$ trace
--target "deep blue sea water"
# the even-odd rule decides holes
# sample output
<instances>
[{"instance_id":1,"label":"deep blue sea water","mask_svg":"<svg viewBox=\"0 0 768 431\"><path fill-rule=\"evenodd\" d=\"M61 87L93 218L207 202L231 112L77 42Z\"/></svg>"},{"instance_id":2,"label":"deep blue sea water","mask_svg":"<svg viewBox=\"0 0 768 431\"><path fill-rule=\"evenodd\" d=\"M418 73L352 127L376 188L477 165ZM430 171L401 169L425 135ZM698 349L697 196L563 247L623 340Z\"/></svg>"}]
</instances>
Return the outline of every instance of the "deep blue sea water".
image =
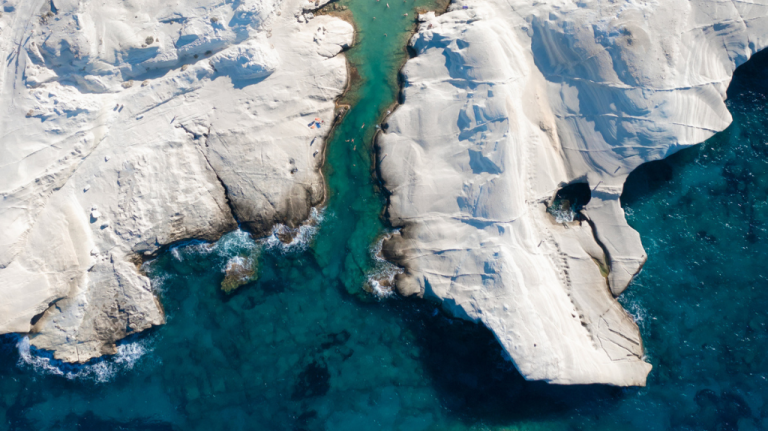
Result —
<instances>
[{"instance_id":1,"label":"deep blue sea water","mask_svg":"<svg viewBox=\"0 0 768 431\"><path fill-rule=\"evenodd\" d=\"M370 170L370 144L376 122L396 98L396 71L406 55L403 48L415 6L435 6L422 0L417 3L392 2L392 9L343 1L354 12L360 33L357 47L348 52L360 78L347 100L356 103L330 142L326 172L331 197L316 229L308 229L292 247L264 240L256 242L243 232L229 233L218 244L182 243L145 266L168 314L168 324L123 342L118 355L78 367L65 367L34 351L21 336L0 336L0 430L688 430L748 430L768 428L768 292L765 285L768 274L768 179L767 56L760 55L741 68L730 88L728 105L734 117L733 125L705 143L639 169L629 178L623 200L630 224L640 232L650 259L621 300L641 326L649 361L655 365L646 388L624 389L598 386L562 387L526 382L504 358L493 337L482 327L448 318L428 302L391 296L382 300L362 289L367 276L387 268L372 258L372 250L386 227L379 218L384 204ZM259 279L227 296L219 289L227 263L235 256L256 256L259 263Z\"/></svg>"}]
</instances>

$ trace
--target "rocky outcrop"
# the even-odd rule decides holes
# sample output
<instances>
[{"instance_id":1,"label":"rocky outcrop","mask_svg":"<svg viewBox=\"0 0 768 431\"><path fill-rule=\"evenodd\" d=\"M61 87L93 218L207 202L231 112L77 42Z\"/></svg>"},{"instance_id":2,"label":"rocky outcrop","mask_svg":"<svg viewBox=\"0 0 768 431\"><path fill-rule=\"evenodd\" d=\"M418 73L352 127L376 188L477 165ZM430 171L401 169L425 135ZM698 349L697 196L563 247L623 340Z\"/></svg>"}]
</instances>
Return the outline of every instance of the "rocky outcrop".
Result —
<instances>
[{"instance_id":1,"label":"rocky outcrop","mask_svg":"<svg viewBox=\"0 0 768 431\"><path fill-rule=\"evenodd\" d=\"M249 256L236 256L228 261L225 270L225 276L221 284L221 289L225 294L230 294L238 288L250 282L256 281L258 268L256 258Z\"/></svg>"},{"instance_id":2,"label":"rocky outcrop","mask_svg":"<svg viewBox=\"0 0 768 431\"><path fill-rule=\"evenodd\" d=\"M256 234L268 232L277 221L294 226L309 216L310 208L324 200L324 185L319 169L336 99L348 82L345 61L339 53L352 43L353 29L347 22L325 16L306 21L303 2L187 0L179 2L88 2L32 0L5 3L0 22L0 52L5 60L0 67L0 254L0 332L30 333L32 345L54 351L55 358L78 363L115 350L115 340L164 322L163 313L146 277L140 274L135 264L173 242L190 238L213 240L238 226L236 220Z\"/></svg>"},{"instance_id":3,"label":"rocky outcrop","mask_svg":"<svg viewBox=\"0 0 768 431\"><path fill-rule=\"evenodd\" d=\"M402 105L391 115L378 139L378 167L389 196L388 215L394 226L402 228L384 244L383 254L406 269L396 278L400 292L437 298L453 315L484 324L493 332L524 378L562 384L601 383L616 385L644 385L651 366L646 362L637 325L615 300L646 261L639 235L626 223L619 199L626 176L639 165L700 142L726 127L731 119L723 100L734 69L767 44L768 8L762 4L697 0L597 2L523 1L456 1L444 15L425 14L411 44L416 54L403 69ZM572 183L588 183L589 196L578 217L555 217L547 210L559 188Z\"/></svg>"}]
</instances>

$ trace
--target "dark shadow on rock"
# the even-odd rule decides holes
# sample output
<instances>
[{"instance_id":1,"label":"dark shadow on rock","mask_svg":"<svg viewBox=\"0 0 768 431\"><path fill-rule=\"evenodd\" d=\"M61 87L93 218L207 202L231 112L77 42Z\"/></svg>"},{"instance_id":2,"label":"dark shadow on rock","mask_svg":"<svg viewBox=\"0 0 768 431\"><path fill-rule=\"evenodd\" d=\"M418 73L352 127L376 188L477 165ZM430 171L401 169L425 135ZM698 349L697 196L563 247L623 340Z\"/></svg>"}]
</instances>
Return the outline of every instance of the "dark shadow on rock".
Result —
<instances>
[{"instance_id":1,"label":"dark shadow on rock","mask_svg":"<svg viewBox=\"0 0 768 431\"><path fill-rule=\"evenodd\" d=\"M622 205L631 205L639 201L644 197L650 195L664 187L673 178L674 170L668 159L644 163L632 172L628 177L625 183L621 198Z\"/></svg>"},{"instance_id":2,"label":"dark shadow on rock","mask_svg":"<svg viewBox=\"0 0 768 431\"><path fill-rule=\"evenodd\" d=\"M630 205L658 191L674 178L676 168L695 162L705 164L715 162L721 155L716 149L735 131L730 127L703 144L684 149L663 160L647 162L635 169L627 178L621 198L622 205ZM733 111L733 101L744 98L764 101L768 92L768 49L755 54L748 61L737 68L727 92L727 104L733 115L740 115ZM744 194L748 200L749 185L753 182L749 165L749 155L742 159L733 160L725 164L722 174L728 184L727 192L733 194ZM751 136L760 132L744 127L740 132L740 138L745 141L762 143L767 140ZM762 145L758 148L753 148L757 156L768 155L768 146Z\"/></svg>"},{"instance_id":3,"label":"dark shadow on rock","mask_svg":"<svg viewBox=\"0 0 768 431\"><path fill-rule=\"evenodd\" d=\"M745 63L739 66L734 73L733 78L727 92L727 96L729 99L739 94L748 92L764 94L768 94L768 55L768 50L764 50L755 54Z\"/></svg>"},{"instance_id":4,"label":"dark shadow on rock","mask_svg":"<svg viewBox=\"0 0 768 431\"><path fill-rule=\"evenodd\" d=\"M481 420L485 425L499 424L508 425L514 421L534 419L552 418L559 415L567 415L577 410L598 412L609 408L625 394L639 390L599 385L578 385L568 386L526 381L510 361L504 359L500 345L489 330L481 325L448 317L441 313L435 313L435 305L419 299L404 299L395 306L413 331L419 344L420 360L432 381L439 400L449 414L469 425Z\"/></svg>"},{"instance_id":5,"label":"dark shadow on rock","mask_svg":"<svg viewBox=\"0 0 768 431\"><path fill-rule=\"evenodd\" d=\"M578 182L576 183L572 183L564 186L556 193L555 200L568 200L572 208L577 211L588 204L591 199L591 191L589 183Z\"/></svg>"},{"instance_id":6,"label":"dark shadow on rock","mask_svg":"<svg viewBox=\"0 0 768 431\"><path fill-rule=\"evenodd\" d=\"M265 80L269 75L263 77L252 79L244 79L230 78L234 88L239 90L251 85L257 84Z\"/></svg>"}]
</instances>

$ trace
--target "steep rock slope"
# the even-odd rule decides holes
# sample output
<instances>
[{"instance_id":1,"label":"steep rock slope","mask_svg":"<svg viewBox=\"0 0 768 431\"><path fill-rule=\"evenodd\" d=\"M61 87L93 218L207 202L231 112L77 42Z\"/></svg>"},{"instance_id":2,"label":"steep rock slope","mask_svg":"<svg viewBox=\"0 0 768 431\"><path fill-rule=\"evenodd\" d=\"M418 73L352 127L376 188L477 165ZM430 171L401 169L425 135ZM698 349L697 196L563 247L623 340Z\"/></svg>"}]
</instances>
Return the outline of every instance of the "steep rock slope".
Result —
<instances>
[{"instance_id":1,"label":"steep rock slope","mask_svg":"<svg viewBox=\"0 0 768 431\"><path fill-rule=\"evenodd\" d=\"M346 63L340 51L352 43L353 27L340 19L304 14L321 2L250 0L226 3L216 0L79 2L74 0L4 1L0 25L0 165L0 332L32 333L31 341L36 347L53 350L57 359L80 362L115 351L115 340L165 321L163 312L136 263L169 243L189 238L213 240L240 223L255 234L267 233L277 221L294 226L308 217L311 206L323 201L324 187L320 171L324 141L333 117L335 100L347 85Z\"/></svg>"},{"instance_id":2,"label":"steep rock slope","mask_svg":"<svg viewBox=\"0 0 768 431\"><path fill-rule=\"evenodd\" d=\"M404 66L403 104L392 114L377 141L379 170L389 195L388 216L401 230L385 242L383 254L406 269L396 278L400 292L435 297L454 315L487 325L525 378L564 384L593 383L642 386L651 367L646 361L637 325L614 298L624 290L646 259L639 235L627 225L618 199L628 173L644 162L660 159L683 147L699 143L727 126L731 118L723 102L734 69L765 46L768 34L768 7L761 2L669 1L523 1L480 0L455 2L444 15L425 14L411 44L417 55ZM570 211L546 211L559 188L571 183L588 183L591 198L581 211L587 220L573 221Z\"/></svg>"}]
</instances>

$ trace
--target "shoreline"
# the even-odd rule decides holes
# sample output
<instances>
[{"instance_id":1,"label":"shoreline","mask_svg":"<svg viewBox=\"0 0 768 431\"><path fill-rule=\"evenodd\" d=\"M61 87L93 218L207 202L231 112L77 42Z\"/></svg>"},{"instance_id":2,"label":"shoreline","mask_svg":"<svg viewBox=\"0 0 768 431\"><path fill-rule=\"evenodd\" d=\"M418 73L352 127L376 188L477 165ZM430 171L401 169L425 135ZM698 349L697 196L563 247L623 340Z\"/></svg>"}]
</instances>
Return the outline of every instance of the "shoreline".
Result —
<instances>
[{"instance_id":1,"label":"shoreline","mask_svg":"<svg viewBox=\"0 0 768 431\"><path fill-rule=\"evenodd\" d=\"M32 293L18 296L24 307L9 314L4 331L30 336L33 345L66 363L81 363L114 353L118 340L166 323L166 312L143 265L181 244L192 242L215 243L225 235L241 228L255 241L266 237L279 225L300 228L327 202L328 188L323 174L328 142L344 115L339 102L348 91L352 80L346 53L356 40L354 26L335 17L318 17L316 22L302 22L301 13L311 14L295 0L247 19L261 25L249 29L248 38L221 41L214 55L209 49L193 64L171 63L166 74L135 87L130 80L113 97L69 90L55 81L48 83L51 103L96 104L112 107L106 120L91 105L69 116L57 111L48 114L65 132L72 121L111 121L115 130L134 129L124 140L137 150L121 148L117 140L97 140L99 153L89 150L64 181L67 189L56 188L38 204L46 211L26 229L64 221L80 230L61 232L62 241L76 245L65 258L67 272L78 271L64 280L53 277ZM172 43L177 34L156 33L141 46L164 55L193 56ZM190 30L199 33L218 25L221 16L208 17L204 7L199 13L200 26ZM302 129L303 116L321 116L329 127L318 130ZM154 128L163 139L146 139L136 126ZM39 54L34 40L23 52L25 60ZM35 25L57 31L58 19L41 21ZM29 85L18 90L25 101L37 90ZM323 144L321 153L312 155L311 139ZM204 103L187 103L188 92L193 92ZM50 212L64 203L74 207L65 212ZM65 17L76 12L64 8L54 13ZM88 12L99 15L102 5L94 5ZM57 32L62 41L72 37L68 32ZM232 57L247 61L232 68ZM27 252L35 256L50 253L39 250ZM5 269L6 282L16 270ZM180 181L183 175L193 175L193 181ZM36 266L26 269L42 278ZM280 94L279 83L289 90ZM57 274L58 267L43 272ZM236 95L237 104L226 95ZM70 162L53 158L56 163Z\"/></svg>"},{"instance_id":2,"label":"shoreline","mask_svg":"<svg viewBox=\"0 0 768 431\"><path fill-rule=\"evenodd\" d=\"M405 86L402 71L408 61L416 56L410 44L413 37L418 32L420 24L419 15L434 12L436 17L447 13L454 0L438 0L445 3L443 7L432 10L424 8L422 12L417 12L413 27L403 48L407 55L397 71L397 82L398 88L396 100L385 110L377 124L381 126L375 133L371 142L372 157L371 162L372 173L375 177L375 183L379 193L385 198L385 204L380 213L380 218L389 230L399 230L406 226L394 226L389 216L390 198L391 194L385 186L380 169L381 153L382 149L378 141L380 136L384 131L384 126L387 122L388 118L392 116L402 104L403 98L402 93ZM401 269L403 273L408 271L407 266L398 260L387 256L385 252L387 241L392 237L392 232L385 232L377 239L382 242L378 253L383 260ZM405 297L399 290L396 275L393 281L395 291Z\"/></svg>"},{"instance_id":3,"label":"shoreline","mask_svg":"<svg viewBox=\"0 0 768 431\"><path fill-rule=\"evenodd\" d=\"M323 173L323 169L327 161L326 157L330 141L336 129L349 111L352 105L341 103L346 94L350 91L354 77L353 67L345 53L356 45L358 32L355 23L338 14L315 14L315 16L327 15L342 19L352 25L354 30L352 44L337 55L344 55L347 74L347 83L345 89L334 101L334 118L327 134L323 137L324 143L321 155L322 159L317 170L323 181L324 187L323 199L319 203L309 206L310 209L321 210L327 202L329 191L327 182ZM269 237L269 234L257 234L244 227L235 215L228 192L223 182L219 179L219 183L224 187L226 200L237 226L235 229L224 230L209 237L191 237L178 240L164 245L153 253L146 255L135 253L130 256L130 261L133 262L140 274L147 276L141 268L143 264L155 259L164 253L187 242L199 241L210 244L217 242L226 234L239 230L244 230L255 242ZM338 0L333 0L315 9L300 9L305 12L315 13L322 10L332 4L336 4ZM297 229L311 221L311 213L297 226L289 229ZM271 225L270 232L278 225L287 225L285 220L278 220ZM303 25L308 25L310 21L306 21ZM352 15L350 10L348 16Z\"/></svg>"}]
</instances>

